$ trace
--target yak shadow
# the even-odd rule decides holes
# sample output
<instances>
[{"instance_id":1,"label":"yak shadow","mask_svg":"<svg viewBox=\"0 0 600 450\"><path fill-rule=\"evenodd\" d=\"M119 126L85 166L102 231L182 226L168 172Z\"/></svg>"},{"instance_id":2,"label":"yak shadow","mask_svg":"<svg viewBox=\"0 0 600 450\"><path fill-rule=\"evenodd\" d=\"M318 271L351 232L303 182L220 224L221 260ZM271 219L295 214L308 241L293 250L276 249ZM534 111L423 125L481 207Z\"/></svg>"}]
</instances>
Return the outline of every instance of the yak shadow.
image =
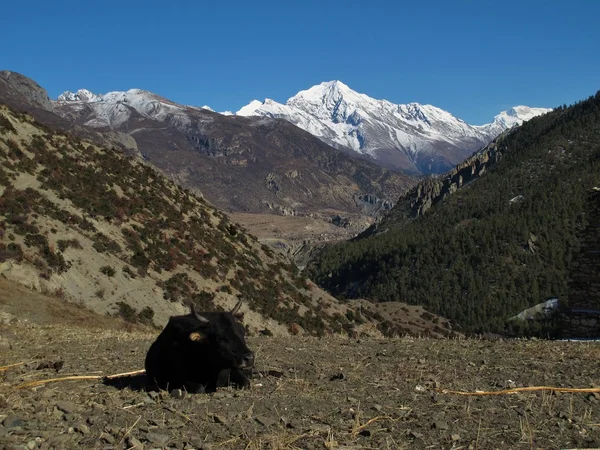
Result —
<instances>
[{"instance_id":1,"label":"yak shadow","mask_svg":"<svg viewBox=\"0 0 600 450\"><path fill-rule=\"evenodd\" d=\"M159 390L155 383L151 382L148 378L145 373L144 374L126 375L118 377L105 378L101 381L104 385L113 387L119 390L129 389L133 391L141 391L146 392Z\"/></svg>"},{"instance_id":2,"label":"yak shadow","mask_svg":"<svg viewBox=\"0 0 600 450\"><path fill-rule=\"evenodd\" d=\"M144 392L156 392L161 391L158 385L147 377L145 373L140 374L116 376L107 377L102 379L103 384L120 390L129 389L133 391ZM196 393L207 393L214 392L216 388L233 387L240 387L236 382L235 376L232 379L231 370L225 369L219 373L216 384L211 387L207 386L195 385L190 391ZM260 373L255 370L246 370L242 372L249 378Z\"/></svg>"}]
</instances>

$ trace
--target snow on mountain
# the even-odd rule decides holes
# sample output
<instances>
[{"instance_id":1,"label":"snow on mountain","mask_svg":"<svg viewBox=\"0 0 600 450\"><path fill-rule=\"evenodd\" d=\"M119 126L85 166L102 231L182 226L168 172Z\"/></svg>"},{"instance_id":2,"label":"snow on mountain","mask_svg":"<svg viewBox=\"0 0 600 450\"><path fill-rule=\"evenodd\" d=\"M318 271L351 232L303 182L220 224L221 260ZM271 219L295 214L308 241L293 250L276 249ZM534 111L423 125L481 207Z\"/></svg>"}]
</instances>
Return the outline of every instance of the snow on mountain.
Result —
<instances>
[{"instance_id":1,"label":"snow on mountain","mask_svg":"<svg viewBox=\"0 0 600 450\"><path fill-rule=\"evenodd\" d=\"M80 106L87 105L94 113L84 125L95 127L118 127L127 121L133 113L157 120L168 120L171 124L179 123L187 126L191 121L185 107L145 90L137 89L131 89L127 91L115 91L100 96L83 89L74 94L68 91L60 95L55 103L60 107L61 103L71 106Z\"/></svg>"},{"instance_id":2,"label":"snow on mountain","mask_svg":"<svg viewBox=\"0 0 600 450\"><path fill-rule=\"evenodd\" d=\"M491 135L497 135L504 131L513 127L521 125L522 123L547 112L551 111L551 109L543 108L533 108L520 105L522 106L516 106L495 116L493 123L481 126L485 129L485 132Z\"/></svg>"},{"instance_id":3,"label":"snow on mountain","mask_svg":"<svg viewBox=\"0 0 600 450\"><path fill-rule=\"evenodd\" d=\"M268 99L262 102L255 100L235 113L240 116L256 116L285 119L335 147L371 157L380 165L413 173L439 173L450 169L504 131L549 110L544 108L531 108L524 106L516 106L497 115L492 123L480 126L470 125L438 107L416 103L395 104L386 100L378 100L352 90L339 80L322 83L297 93L284 104ZM60 95L54 103L55 108L64 110L64 114L78 114L86 125L94 127L118 127L124 124L135 114L156 120L166 121L173 125L187 126L200 118L190 116L191 111L214 111L209 106L197 107L179 105L148 91L133 89L123 92L119 91L98 95L83 88L74 93L68 91ZM229 110L222 115L234 115ZM208 117L200 120L212 120Z\"/></svg>"},{"instance_id":4,"label":"snow on mountain","mask_svg":"<svg viewBox=\"0 0 600 450\"><path fill-rule=\"evenodd\" d=\"M242 116L263 116L285 119L334 146L349 148L359 153L371 156L384 165L427 173L444 171L465 158L504 131L531 118L549 111L545 108L531 108L524 106L517 106L496 116L494 122L481 126L470 125L446 111L431 105L422 105L418 103L395 104L385 100L377 100L353 90L340 81L329 81L299 92L284 104L268 99L263 102L254 100L235 113Z\"/></svg>"},{"instance_id":5,"label":"snow on mountain","mask_svg":"<svg viewBox=\"0 0 600 450\"><path fill-rule=\"evenodd\" d=\"M62 94L58 96L57 101L72 101L93 102L100 101L102 97L101 95L97 95L86 89L80 89L75 93L68 91L66 91Z\"/></svg>"}]
</instances>

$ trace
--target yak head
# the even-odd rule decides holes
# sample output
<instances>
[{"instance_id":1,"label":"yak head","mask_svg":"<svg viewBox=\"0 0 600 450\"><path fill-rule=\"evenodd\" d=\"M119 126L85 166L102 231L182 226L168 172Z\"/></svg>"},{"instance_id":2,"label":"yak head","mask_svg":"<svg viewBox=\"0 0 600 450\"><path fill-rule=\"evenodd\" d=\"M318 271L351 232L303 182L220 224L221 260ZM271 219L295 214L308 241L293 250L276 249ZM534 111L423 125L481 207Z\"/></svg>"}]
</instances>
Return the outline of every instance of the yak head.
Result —
<instances>
[{"instance_id":1,"label":"yak head","mask_svg":"<svg viewBox=\"0 0 600 450\"><path fill-rule=\"evenodd\" d=\"M248 369L254 366L254 354L247 346L245 340L245 330L241 323L242 314L238 312L243 300L239 300L235 307L229 312L198 313L192 303L191 308L191 315L195 320L196 324L188 334L189 343L207 356L217 366L224 369Z\"/></svg>"}]
</instances>

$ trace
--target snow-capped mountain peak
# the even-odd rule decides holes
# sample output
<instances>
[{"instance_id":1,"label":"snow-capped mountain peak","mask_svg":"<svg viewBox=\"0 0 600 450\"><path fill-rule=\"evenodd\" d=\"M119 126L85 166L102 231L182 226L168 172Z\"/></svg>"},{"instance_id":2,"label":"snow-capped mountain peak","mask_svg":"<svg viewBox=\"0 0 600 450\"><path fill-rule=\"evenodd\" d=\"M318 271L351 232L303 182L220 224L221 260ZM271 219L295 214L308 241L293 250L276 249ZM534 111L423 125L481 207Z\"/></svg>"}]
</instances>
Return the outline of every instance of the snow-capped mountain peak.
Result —
<instances>
[{"instance_id":1,"label":"snow-capped mountain peak","mask_svg":"<svg viewBox=\"0 0 600 450\"><path fill-rule=\"evenodd\" d=\"M261 115L259 114L254 114L263 104L264 103L258 100L253 100L247 105L243 107L234 114L242 116L246 116Z\"/></svg>"},{"instance_id":2,"label":"snow-capped mountain peak","mask_svg":"<svg viewBox=\"0 0 600 450\"><path fill-rule=\"evenodd\" d=\"M321 83L299 92L282 104L268 99L263 102L255 100L238 111L236 115L249 116L264 116L286 119L332 145L345 147L373 157L385 165L428 173L447 170L489 142L503 131L550 110L545 108L531 108L524 106L517 106L499 114L492 123L481 126L470 125L446 111L431 105L425 105L417 103L395 104L386 100L378 100L357 92L340 81L335 80ZM412 161L413 167L407 167L406 158Z\"/></svg>"},{"instance_id":3,"label":"snow-capped mountain peak","mask_svg":"<svg viewBox=\"0 0 600 450\"><path fill-rule=\"evenodd\" d=\"M96 127L102 127L106 126L117 127L126 122L135 112L141 116L161 120L167 119L172 122L189 123L190 121L183 105L179 105L154 93L140 89L131 89L127 91L113 91L100 96L85 90L80 90L74 94L68 91L60 95L55 103L57 107L68 104L76 108L82 108L86 105L94 111L91 119L85 125Z\"/></svg>"},{"instance_id":4,"label":"snow-capped mountain peak","mask_svg":"<svg viewBox=\"0 0 600 450\"><path fill-rule=\"evenodd\" d=\"M65 91L65 92L58 96L57 101L71 101L94 102L101 101L102 97L101 95L97 95L86 89L80 89L74 93L69 91Z\"/></svg>"},{"instance_id":5,"label":"snow-capped mountain peak","mask_svg":"<svg viewBox=\"0 0 600 450\"><path fill-rule=\"evenodd\" d=\"M525 121L527 121L541 114L548 112L549 110L545 108L533 108L520 105L511 108L495 116L494 121L504 124L507 128L511 128L516 125L521 125Z\"/></svg>"}]
</instances>

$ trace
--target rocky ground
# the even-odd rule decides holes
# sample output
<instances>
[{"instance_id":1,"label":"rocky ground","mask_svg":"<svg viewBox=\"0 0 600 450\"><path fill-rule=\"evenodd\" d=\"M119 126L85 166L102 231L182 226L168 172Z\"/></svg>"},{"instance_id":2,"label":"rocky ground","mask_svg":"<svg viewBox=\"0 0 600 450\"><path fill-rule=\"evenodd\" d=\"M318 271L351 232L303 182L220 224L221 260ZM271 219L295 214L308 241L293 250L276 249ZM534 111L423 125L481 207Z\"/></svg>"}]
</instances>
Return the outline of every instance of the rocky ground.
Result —
<instances>
[{"instance_id":1,"label":"rocky ground","mask_svg":"<svg viewBox=\"0 0 600 450\"><path fill-rule=\"evenodd\" d=\"M435 388L471 391L534 385L587 388L600 383L598 366L600 344L587 342L448 340L402 338L390 340L359 340L340 337L319 338L289 337L249 337L249 345L256 351L257 370L250 390L238 391L227 388L210 395L143 391L134 383L129 387L104 384L99 380L56 381L37 387L18 388L24 382L76 375L98 376L142 369L145 353L158 331L123 328L122 322L103 320L97 328L80 319L78 324L66 323L58 316L51 325L19 320L5 313L0 329L0 365L21 364L0 370L0 449L71 448L283 449L434 448L456 449L563 448L591 448L600 446L600 398L597 394L532 392L508 395L469 397L444 393Z\"/></svg>"}]
</instances>

